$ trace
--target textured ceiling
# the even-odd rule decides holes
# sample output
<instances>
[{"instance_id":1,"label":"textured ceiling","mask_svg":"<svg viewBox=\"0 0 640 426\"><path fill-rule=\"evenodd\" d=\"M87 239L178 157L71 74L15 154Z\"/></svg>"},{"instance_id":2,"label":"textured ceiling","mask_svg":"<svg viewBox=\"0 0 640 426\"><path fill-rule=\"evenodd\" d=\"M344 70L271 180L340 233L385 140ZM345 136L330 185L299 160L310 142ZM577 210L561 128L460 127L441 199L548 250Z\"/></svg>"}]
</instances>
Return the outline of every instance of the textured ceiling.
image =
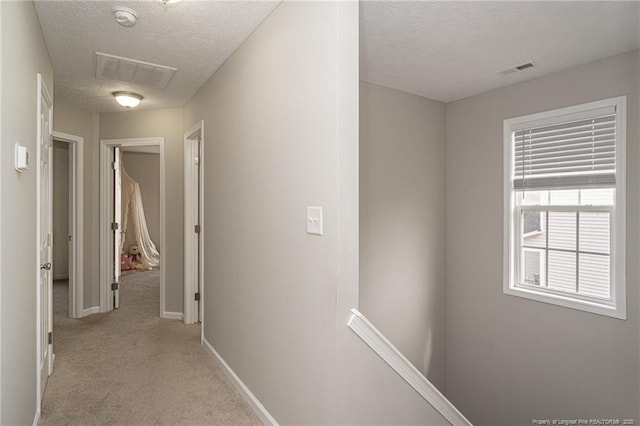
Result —
<instances>
[{"instance_id":1,"label":"textured ceiling","mask_svg":"<svg viewBox=\"0 0 640 426\"><path fill-rule=\"evenodd\" d=\"M430 2L364 1L361 7L361 64L361 79L445 102L449 102L600 59L640 48L639 2L562 2L515 1L511 2L456 1ZM504 69L532 61L535 68L505 76L496 74Z\"/></svg>"},{"instance_id":2,"label":"textured ceiling","mask_svg":"<svg viewBox=\"0 0 640 426\"><path fill-rule=\"evenodd\" d=\"M550 2L528 1L497 2L471 1L415 2L393 1L363 1L361 5L361 79L445 102L452 101L632 50L640 48L639 1L621 2ZM166 7L158 0L136 1L36 1L36 8L54 67L56 96L91 111L117 111L123 109L114 102L111 92L118 90L136 91L146 97L138 109L180 107L186 102L278 4L280 0L266 1L204 1L186 0ZM121 82L95 79L95 51L179 68L166 90L158 90ZM132 29L119 26L113 17L112 10L115 5L131 7L139 13L138 23ZM497 73L525 62L534 62L535 68L505 76Z\"/></svg>"},{"instance_id":3,"label":"textured ceiling","mask_svg":"<svg viewBox=\"0 0 640 426\"><path fill-rule=\"evenodd\" d=\"M183 106L191 97L277 5L279 1L184 1L166 6L159 1L35 1L36 9L54 68L55 80L55 95L87 110L103 112L124 110L113 99L111 92L119 90L133 91L142 94L145 99L137 109L151 109ZM165 91L117 81L99 80L95 78L95 51L178 68ZM131 7L139 13L138 23L130 29L116 24L112 11L115 5Z\"/></svg>"}]
</instances>

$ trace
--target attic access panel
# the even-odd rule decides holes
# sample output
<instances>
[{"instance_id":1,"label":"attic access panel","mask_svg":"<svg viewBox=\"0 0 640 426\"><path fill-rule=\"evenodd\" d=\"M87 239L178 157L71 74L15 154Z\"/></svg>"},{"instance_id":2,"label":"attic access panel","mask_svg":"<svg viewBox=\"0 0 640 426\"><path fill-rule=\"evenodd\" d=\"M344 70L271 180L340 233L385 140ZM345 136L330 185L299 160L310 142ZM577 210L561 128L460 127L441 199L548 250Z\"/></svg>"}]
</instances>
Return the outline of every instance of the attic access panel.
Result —
<instances>
[{"instance_id":1,"label":"attic access panel","mask_svg":"<svg viewBox=\"0 0 640 426\"><path fill-rule=\"evenodd\" d=\"M173 75L177 70L176 68L150 63L98 52L96 52L96 79L115 80L163 90L167 87Z\"/></svg>"}]
</instances>

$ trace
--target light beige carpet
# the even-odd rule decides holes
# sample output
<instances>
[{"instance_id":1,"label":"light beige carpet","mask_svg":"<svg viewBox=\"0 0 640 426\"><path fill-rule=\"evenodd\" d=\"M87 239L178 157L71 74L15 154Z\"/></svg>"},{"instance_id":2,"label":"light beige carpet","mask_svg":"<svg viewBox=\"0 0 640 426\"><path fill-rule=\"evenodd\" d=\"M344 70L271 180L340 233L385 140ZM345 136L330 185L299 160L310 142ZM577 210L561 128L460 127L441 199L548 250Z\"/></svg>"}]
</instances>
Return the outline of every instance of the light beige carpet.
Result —
<instances>
[{"instance_id":1,"label":"light beige carpet","mask_svg":"<svg viewBox=\"0 0 640 426\"><path fill-rule=\"evenodd\" d=\"M159 271L149 271L124 276L121 287L121 308L108 314L97 314L78 320L67 318L68 304L66 282L56 282L54 289L54 350L56 354L54 370L47 383L42 408L41 425L145 425L160 424L183 425L261 425L258 418L235 391L222 371L200 344L200 325L185 326L181 321L159 319Z\"/></svg>"}]
</instances>

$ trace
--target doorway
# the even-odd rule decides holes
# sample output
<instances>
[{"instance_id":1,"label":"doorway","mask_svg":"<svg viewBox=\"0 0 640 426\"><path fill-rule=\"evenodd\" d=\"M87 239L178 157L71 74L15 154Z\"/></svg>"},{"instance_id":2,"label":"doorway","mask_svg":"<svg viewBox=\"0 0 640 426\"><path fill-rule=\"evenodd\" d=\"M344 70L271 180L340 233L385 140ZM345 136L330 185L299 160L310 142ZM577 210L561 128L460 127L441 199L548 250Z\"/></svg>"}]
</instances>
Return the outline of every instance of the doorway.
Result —
<instances>
[{"instance_id":1,"label":"doorway","mask_svg":"<svg viewBox=\"0 0 640 426\"><path fill-rule=\"evenodd\" d=\"M80 318L90 314L84 310L84 271L83 264L84 260L83 251L84 243L83 194L83 175L84 171L83 160L83 137L53 131L53 138L53 249L53 286L54 310L65 309L64 315L73 318ZM55 299L62 299L67 300L68 310L60 305L60 301Z\"/></svg>"},{"instance_id":2,"label":"doorway","mask_svg":"<svg viewBox=\"0 0 640 426\"><path fill-rule=\"evenodd\" d=\"M157 150L159 157L159 256L165 254L165 195L164 174L165 166L164 151L165 142L163 137L150 138L101 140L100 145L100 291L100 312L108 312L119 307L120 301L120 288L122 268L122 261L127 260L129 255L129 246L123 254L122 239L122 232L127 224L123 223L122 215L121 194L122 187L121 150L136 151ZM160 318L174 318L165 311L165 262L160 260L159 265L160 284L159 313Z\"/></svg>"},{"instance_id":3,"label":"doorway","mask_svg":"<svg viewBox=\"0 0 640 426\"><path fill-rule=\"evenodd\" d=\"M184 134L184 194L185 240L184 245L185 249L184 304L185 309L184 322L188 324L202 322L203 312L202 306L203 294L202 284L203 279L203 155L204 121L200 121Z\"/></svg>"}]
</instances>

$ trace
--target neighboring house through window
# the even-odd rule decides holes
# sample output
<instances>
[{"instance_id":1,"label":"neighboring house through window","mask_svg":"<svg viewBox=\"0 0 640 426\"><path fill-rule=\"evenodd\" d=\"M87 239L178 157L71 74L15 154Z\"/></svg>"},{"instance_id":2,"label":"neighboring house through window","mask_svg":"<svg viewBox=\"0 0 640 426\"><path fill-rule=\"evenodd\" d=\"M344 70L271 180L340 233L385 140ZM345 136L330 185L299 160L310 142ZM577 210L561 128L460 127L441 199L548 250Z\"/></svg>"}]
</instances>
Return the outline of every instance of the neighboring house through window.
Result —
<instances>
[{"instance_id":1,"label":"neighboring house through window","mask_svg":"<svg viewBox=\"0 0 640 426\"><path fill-rule=\"evenodd\" d=\"M626 97L620 97L511 119L504 120L505 154L505 230L504 293L614 317L626 319L625 292L625 129Z\"/></svg>"}]
</instances>

